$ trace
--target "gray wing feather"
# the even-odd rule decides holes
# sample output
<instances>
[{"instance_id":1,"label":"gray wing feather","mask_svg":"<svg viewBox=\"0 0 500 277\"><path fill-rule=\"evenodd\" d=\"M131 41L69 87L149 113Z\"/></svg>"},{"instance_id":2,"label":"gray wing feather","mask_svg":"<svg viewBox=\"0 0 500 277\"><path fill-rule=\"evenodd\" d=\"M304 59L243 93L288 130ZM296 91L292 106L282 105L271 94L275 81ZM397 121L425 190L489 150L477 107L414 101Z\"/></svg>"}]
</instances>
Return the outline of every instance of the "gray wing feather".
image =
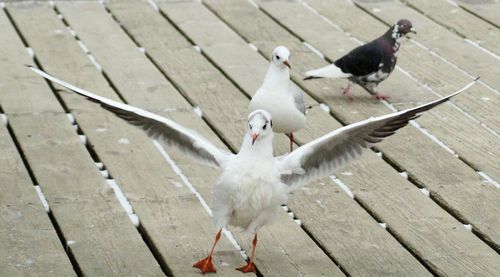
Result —
<instances>
[{"instance_id":1,"label":"gray wing feather","mask_svg":"<svg viewBox=\"0 0 500 277\"><path fill-rule=\"evenodd\" d=\"M225 151L219 149L203 137L194 131L184 127L173 121L144 110L108 99L89 92L58 79L36 68L29 66L33 71L47 79L56 83L76 93L86 97L90 100L98 103L107 110L112 112L129 123L143 129L149 137L160 141L167 146L172 146L177 148L186 154L208 165L218 166L231 154Z\"/></svg>"},{"instance_id":2,"label":"gray wing feather","mask_svg":"<svg viewBox=\"0 0 500 277\"><path fill-rule=\"evenodd\" d=\"M332 174L334 170L339 169L361 155L364 150L381 141L385 138L393 134L399 129L407 125L409 121L418 117L421 113L445 102L454 96L468 88L477 81L477 79L460 90L450 95L426 104L417 107L394 113L370 119L340 128L304 145L286 156L278 158L278 162L280 169L282 182L289 185L291 190L301 186L315 179L324 177Z\"/></svg>"},{"instance_id":3,"label":"gray wing feather","mask_svg":"<svg viewBox=\"0 0 500 277\"><path fill-rule=\"evenodd\" d=\"M301 113L305 114L307 109L305 103L304 104L303 94L304 92L297 86L293 83L291 83L291 88L290 90L294 98L294 102L296 107Z\"/></svg>"}]
</instances>

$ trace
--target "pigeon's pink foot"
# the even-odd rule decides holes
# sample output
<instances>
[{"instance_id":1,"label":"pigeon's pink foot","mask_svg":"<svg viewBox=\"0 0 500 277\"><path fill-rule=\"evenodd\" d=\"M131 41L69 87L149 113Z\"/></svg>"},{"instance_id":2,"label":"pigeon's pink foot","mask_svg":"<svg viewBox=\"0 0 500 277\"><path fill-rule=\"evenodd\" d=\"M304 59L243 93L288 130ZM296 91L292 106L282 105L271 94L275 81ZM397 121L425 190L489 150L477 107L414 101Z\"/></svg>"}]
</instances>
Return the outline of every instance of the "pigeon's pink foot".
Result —
<instances>
[{"instance_id":1,"label":"pigeon's pink foot","mask_svg":"<svg viewBox=\"0 0 500 277\"><path fill-rule=\"evenodd\" d=\"M244 273L248 273L252 272L254 273L256 272L253 262L250 260L246 265L235 269L238 270Z\"/></svg>"},{"instance_id":2,"label":"pigeon's pink foot","mask_svg":"<svg viewBox=\"0 0 500 277\"><path fill-rule=\"evenodd\" d=\"M374 97L379 100L385 100L389 98L390 98L390 96L378 93L374 93L376 94L373 94L373 98Z\"/></svg>"},{"instance_id":3,"label":"pigeon's pink foot","mask_svg":"<svg viewBox=\"0 0 500 277\"><path fill-rule=\"evenodd\" d=\"M199 269L203 274L206 273L216 273L216 270L212 262L212 257L210 256L206 257L206 258L199 261L192 265L195 267Z\"/></svg>"},{"instance_id":4,"label":"pigeon's pink foot","mask_svg":"<svg viewBox=\"0 0 500 277\"><path fill-rule=\"evenodd\" d=\"M350 86L345 86L347 87L343 88L343 92L342 94L350 100L354 100L353 99L350 95Z\"/></svg>"}]
</instances>

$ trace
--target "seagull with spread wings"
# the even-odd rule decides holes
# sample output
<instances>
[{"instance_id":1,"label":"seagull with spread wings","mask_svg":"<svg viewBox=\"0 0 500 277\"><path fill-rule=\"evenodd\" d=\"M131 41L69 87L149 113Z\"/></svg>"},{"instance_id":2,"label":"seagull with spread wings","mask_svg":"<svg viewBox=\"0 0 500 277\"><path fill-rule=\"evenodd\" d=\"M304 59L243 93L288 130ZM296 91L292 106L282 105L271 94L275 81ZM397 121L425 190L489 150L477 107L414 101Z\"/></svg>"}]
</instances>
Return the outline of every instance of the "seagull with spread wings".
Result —
<instances>
[{"instance_id":1,"label":"seagull with spread wings","mask_svg":"<svg viewBox=\"0 0 500 277\"><path fill-rule=\"evenodd\" d=\"M255 110L248 117L247 133L245 135L239 152L234 154L218 148L208 140L195 132L173 121L144 110L99 96L62 81L34 67L30 67L33 71L47 79L100 104L105 109L110 111L131 124L143 129L150 137L162 143L167 147L175 147L189 156L206 164L219 168L221 173L213 188L213 214L217 231L213 245L208 256L193 265L204 273L216 271L211 259L216 245L221 236L222 229L228 225L238 226L254 234L252 251L247 264L237 269L243 272L255 272L254 262L257 239L257 231L263 226L271 222L287 199L290 192L314 180L330 175L335 171L361 155L364 150L388 137L424 112L447 101L476 82L472 82L459 91L439 99L417 107L369 119L337 129L302 146L287 155L277 157L273 157L273 125L271 114L264 110Z\"/></svg>"}]
</instances>

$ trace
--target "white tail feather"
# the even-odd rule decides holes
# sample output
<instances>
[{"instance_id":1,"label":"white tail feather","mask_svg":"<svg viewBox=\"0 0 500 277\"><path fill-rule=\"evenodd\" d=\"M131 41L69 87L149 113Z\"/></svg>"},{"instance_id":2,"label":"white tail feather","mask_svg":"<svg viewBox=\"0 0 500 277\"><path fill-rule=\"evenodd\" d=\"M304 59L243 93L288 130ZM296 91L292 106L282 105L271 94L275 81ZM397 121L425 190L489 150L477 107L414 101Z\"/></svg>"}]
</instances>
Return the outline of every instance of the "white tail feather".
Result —
<instances>
[{"instance_id":1,"label":"white tail feather","mask_svg":"<svg viewBox=\"0 0 500 277\"><path fill-rule=\"evenodd\" d=\"M353 75L346 73L345 73L338 67L333 64L329 65L318 69L308 71L304 74L308 77L329 78L347 78Z\"/></svg>"}]
</instances>

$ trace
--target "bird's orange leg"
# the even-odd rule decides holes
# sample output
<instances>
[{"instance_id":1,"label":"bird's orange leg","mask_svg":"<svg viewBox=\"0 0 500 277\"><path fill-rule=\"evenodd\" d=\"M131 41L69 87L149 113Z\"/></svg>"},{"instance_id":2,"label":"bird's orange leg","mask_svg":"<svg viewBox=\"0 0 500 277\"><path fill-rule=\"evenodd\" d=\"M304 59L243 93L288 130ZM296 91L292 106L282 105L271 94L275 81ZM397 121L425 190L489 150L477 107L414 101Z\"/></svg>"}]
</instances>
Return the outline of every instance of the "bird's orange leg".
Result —
<instances>
[{"instance_id":1,"label":"bird's orange leg","mask_svg":"<svg viewBox=\"0 0 500 277\"><path fill-rule=\"evenodd\" d=\"M216 234L214 243L210 251L208 256L206 258L199 261L192 265L195 267L199 269L203 273L213 273L217 272L212 262L212 258L215 247L221 236L221 232L222 230L221 228Z\"/></svg>"},{"instance_id":2,"label":"bird's orange leg","mask_svg":"<svg viewBox=\"0 0 500 277\"><path fill-rule=\"evenodd\" d=\"M253 246L251 256L247 264L244 266L238 268L236 269L242 272L245 273L253 272L254 273L256 272L255 267L253 262L255 254L256 247L257 241L257 234L255 234L253 241Z\"/></svg>"}]
</instances>

